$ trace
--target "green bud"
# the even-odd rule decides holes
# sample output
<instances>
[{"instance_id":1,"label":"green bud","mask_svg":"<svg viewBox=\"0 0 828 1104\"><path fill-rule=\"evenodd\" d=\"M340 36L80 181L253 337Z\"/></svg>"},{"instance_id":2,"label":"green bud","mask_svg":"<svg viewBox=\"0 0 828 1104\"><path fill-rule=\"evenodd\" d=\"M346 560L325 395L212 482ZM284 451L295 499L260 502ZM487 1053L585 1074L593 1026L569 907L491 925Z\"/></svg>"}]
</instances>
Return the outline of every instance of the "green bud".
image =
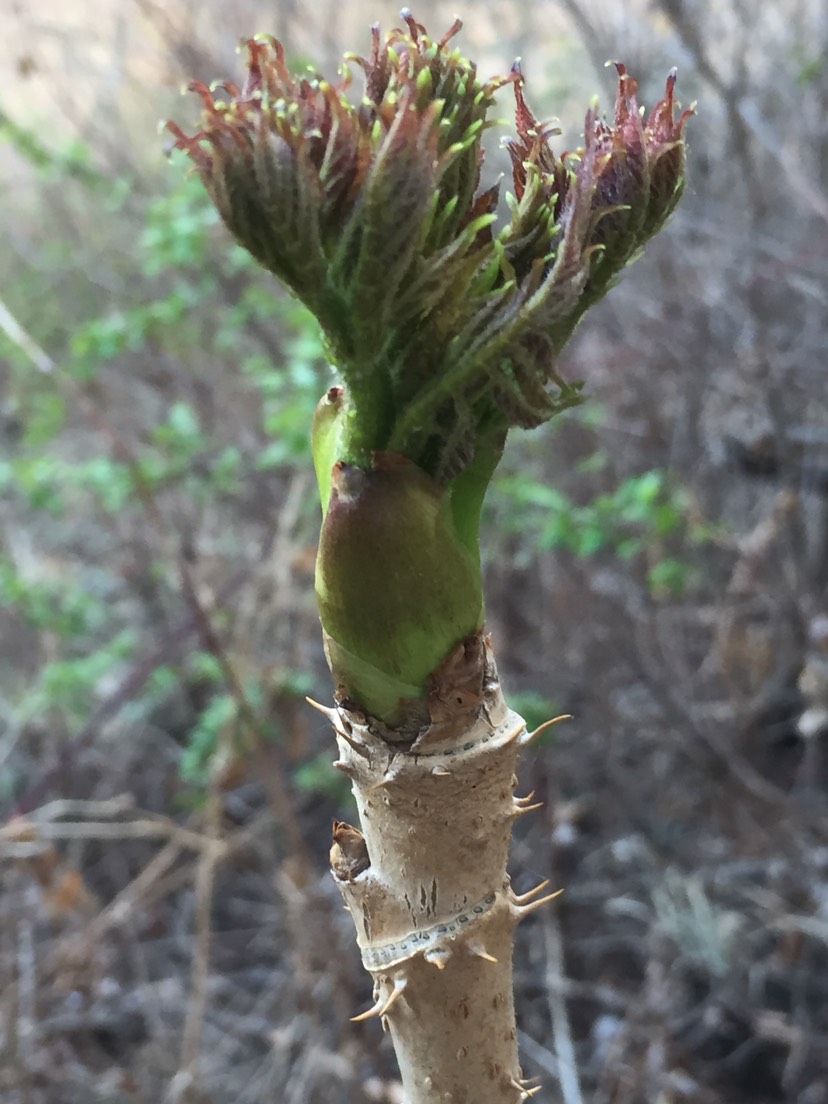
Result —
<instances>
[{"instance_id":1,"label":"green bud","mask_svg":"<svg viewBox=\"0 0 828 1104\"><path fill-rule=\"evenodd\" d=\"M399 716L401 700L424 697L427 679L461 640L482 628L483 602L478 561L457 535L449 494L413 463L394 453L375 454L371 471L338 461L333 466L330 502L322 530L317 561L316 590L329 660L340 692L385 722L393 725Z\"/></svg>"}]
</instances>

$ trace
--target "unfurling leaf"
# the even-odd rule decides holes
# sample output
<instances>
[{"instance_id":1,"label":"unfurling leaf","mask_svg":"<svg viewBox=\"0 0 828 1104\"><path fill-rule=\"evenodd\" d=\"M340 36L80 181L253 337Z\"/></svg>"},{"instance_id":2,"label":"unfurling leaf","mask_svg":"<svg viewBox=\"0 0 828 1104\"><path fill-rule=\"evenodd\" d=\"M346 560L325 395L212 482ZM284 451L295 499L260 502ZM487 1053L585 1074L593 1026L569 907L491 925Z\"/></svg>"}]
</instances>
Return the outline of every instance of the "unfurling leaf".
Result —
<instances>
[{"instance_id":1,"label":"unfurling leaf","mask_svg":"<svg viewBox=\"0 0 828 1104\"><path fill-rule=\"evenodd\" d=\"M248 75L242 89L225 82L225 100L200 83L192 85L204 104L203 126L191 137L171 123L177 147L187 150L224 220L239 241L314 311L348 391L349 411L341 426L339 458L369 469L371 453L390 449L409 458L444 486L453 482L483 448L512 426L534 427L580 400L580 387L559 377L556 358L585 310L602 295L673 210L683 187L685 111L676 121L673 74L664 97L647 119L638 108L636 83L619 63L614 118L606 122L592 107L586 115L584 148L557 156L550 145L554 131L537 120L526 102L521 71L481 82L476 67L451 46L459 21L438 42L404 12L405 25L382 38L374 26L370 56L346 58L363 72L364 95L351 97L352 75L348 67L337 84L318 76L292 76L281 44L273 38L248 40ZM513 174L510 223L498 232L494 226L498 187L480 190L481 140L497 88L514 85L516 137L507 143Z\"/></svg>"}]
</instances>

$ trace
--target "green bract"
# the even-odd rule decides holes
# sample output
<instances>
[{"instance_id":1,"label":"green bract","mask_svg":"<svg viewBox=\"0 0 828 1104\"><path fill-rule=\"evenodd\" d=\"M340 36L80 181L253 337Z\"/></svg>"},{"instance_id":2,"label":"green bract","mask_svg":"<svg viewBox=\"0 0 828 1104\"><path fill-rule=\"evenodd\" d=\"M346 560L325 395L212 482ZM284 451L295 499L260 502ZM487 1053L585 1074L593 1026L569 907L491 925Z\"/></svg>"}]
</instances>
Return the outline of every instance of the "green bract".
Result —
<instances>
[{"instance_id":1,"label":"green bract","mask_svg":"<svg viewBox=\"0 0 828 1104\"><path fill-rule=\"evenodd\" d=\"M316 588L329 663L337 678L341 695L363 704L370 701L373 712L391 725L401 720L409 699L420 698L428 679L459 641L476 633L483 625L483 600L478 551L467 549L457 535L449 494L416 465L395 453L376 453L370 471L338 461L333 467L331 496L321 536L317 561Z\"/></svg>"}]
</instances>

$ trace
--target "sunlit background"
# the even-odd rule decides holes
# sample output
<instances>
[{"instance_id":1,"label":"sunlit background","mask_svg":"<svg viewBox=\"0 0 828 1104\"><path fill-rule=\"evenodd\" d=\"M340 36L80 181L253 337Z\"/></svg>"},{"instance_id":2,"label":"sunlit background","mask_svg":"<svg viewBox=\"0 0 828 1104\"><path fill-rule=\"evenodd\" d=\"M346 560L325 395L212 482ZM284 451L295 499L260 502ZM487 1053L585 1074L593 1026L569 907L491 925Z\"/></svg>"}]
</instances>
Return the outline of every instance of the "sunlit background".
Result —
<instances>
[{"instance_id":1,"label":"sunlit background","mask_svg":"<svg viewBox=\"0 0 828 1104\"><path fill-rule=\"evenodd\" d=\"M333 377L311 318L232 244L182 156L166 160L159 120L194 126L199 102L180 90L190 79L240 78L239 39L267 31L282 39L292 66L335 74L344 52L368 53L371 22L398 23L392 4L153 0L5 0L0 9L0 1096L1 1104L401 1104L392 1052L378 1025L349 1023L371 995L327 862L331 819L354 815L326 725L303 698L331 699L312 594L318 516L307 437L312 408ZM546 805L518 825L511 869L518 892L546 877L567 890L555 907L521 927L515 960L523 1072L545 1083L538 1100L578 1104L823 1104L828 1102L828 135L828 23L821 0L754 5L741 0L419 3L413 13L438 38L461 16L460 46L488 77L520 60L535 113L561 121L560 150L577 146L591 98L611 111L615 85L606 60L624 60L651 108L677 65L681 103L699 102L689 128L688 194L671 224L581 328L562 359L564 375L585 380L591 402L541 431L513 436L486 510L487 614L508 696L532 725L565 710L575 718L523 761L522 785ZM507 167L493 132L484 175L491 182ZM508 134L509 89L498 104Z\"/></svg>"}]
</instances>

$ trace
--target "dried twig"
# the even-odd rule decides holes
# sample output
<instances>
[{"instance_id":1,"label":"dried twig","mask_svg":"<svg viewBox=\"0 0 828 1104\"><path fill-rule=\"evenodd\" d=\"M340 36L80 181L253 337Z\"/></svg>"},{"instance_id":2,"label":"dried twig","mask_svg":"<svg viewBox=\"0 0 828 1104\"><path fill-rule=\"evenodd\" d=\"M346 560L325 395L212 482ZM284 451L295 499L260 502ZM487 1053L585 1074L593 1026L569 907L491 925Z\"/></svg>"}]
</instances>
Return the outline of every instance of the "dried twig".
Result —
<instances>
[{"instance_id":1,"label":"dried twig","mask_svg":"<svg viewBox=\"0 0 828 1104\"><path fill-rule=\"evenodd\" d=\"M32 922L28 919L22 919L18 927L17 954L17 1022L16 1026L18 1057L25 1066L31 1054L36 1021L36 1007L37 985L35 948Z\"/></svg>"},{"instance_id":2,"label":"dried twig","mask_svg":"<svg viewBox=\"0 0 828 1104\"><path fill-rule=\"evenodd\" d=\"M170 818L159 814L148 814L140 818L127 821L99 821L39 822L35 819L18 819L10 822L0 833L0 850L17 857L27 848L31 854L32 846L46 840L80 840L87 839L110 840L159 838L174 840L181 849L189 849L201 854L212 853L217 849L215 839L190 830L179 825Z\"/></svg>"},{"instance_id":3,"label":"dried twig","mask_svg":"<svg viewBox=\"0 0 828 1104\"><path fill-rule=\"evenodd\" d=\"M222 839L222 821L223 805L219 779L221 753L214 761L207 801L207 830L213 846L202 852L197 868L195 890L195 938L191 962L190 992L180 1054L180 1070L189 1085L197 1085L201 1040L207 1007L212 935L211 913L217 867L226 852L226 845Z\"/></svg>"},{"instance_id":4,"label":"dried twig","mask_svg":"<svg viewBox=\"0 0 828 1104\"><path fill-rule=\"evenodd\" d=\"M39 372L45 375L50 375L54 373L56 367L54 362L17 320L8 308L4 301L0 298L0 328L14 345L23 352Z\"/></svg>"},{"instance_id":5,"label":"dried twig","mask_svg":"<svg viewBox=\"0 0 828 1104\"><path fill-rule=\"evenodd\" d=\"M746 136L750 135L762 151L763 158L769 158L790 188L817 217L828 224L828 201L823 190L800 171L798 159L787 155L786 144L766 117L758 108L754 99L748 99L742 89L729 84L713 64L704 46L699 27L685 6L670 0L658 0L657 6L670 23L682 44L690 53L695 67L704 80L719 94L742 146L747 146Z\"/></svg>"},{"instance_id":6,"label":"dried twig","mask_svg":"<svg viewBox=\"0 0 828 1104\"><path fill-rule=\"evenodd\" d=\"M550 1011L558 1070L558 1079L564 1104L584 1104L577 1071L577 1064L564 991L562 984L565 978L565 966L562 935L557 910L552 908L544 910L542 917L547 964L546 973L547 998Z\"/></svg>"}]
</instances>

